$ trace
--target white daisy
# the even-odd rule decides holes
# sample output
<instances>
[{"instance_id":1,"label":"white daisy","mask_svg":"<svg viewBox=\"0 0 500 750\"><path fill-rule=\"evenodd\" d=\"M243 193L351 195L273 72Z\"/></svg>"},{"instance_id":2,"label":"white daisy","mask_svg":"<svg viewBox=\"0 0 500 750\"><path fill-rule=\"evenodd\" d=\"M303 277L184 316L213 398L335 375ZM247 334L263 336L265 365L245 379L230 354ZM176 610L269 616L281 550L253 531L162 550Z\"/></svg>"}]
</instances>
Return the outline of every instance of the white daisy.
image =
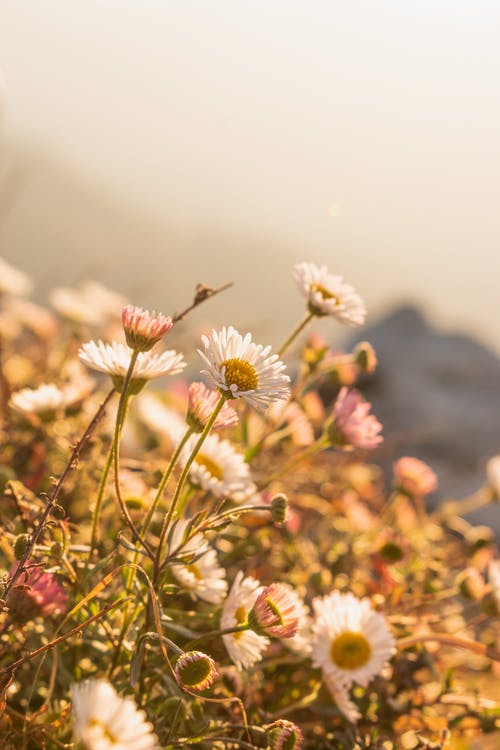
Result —
<instances>
[{"instance_id":1,"label":"white daisy","mask_svg":"<svg viewBox=\"0 0 500 750\"><path fill-rule=\"evenodd\" d=\"M0 258L0 294L25 295L31 294L32 286L32 282L28 276L8 263L2 258Z\"/></svg>"},{"instance_id":2,"label":"white daisy","mask_svg":"<svg viewBox=\"0 0 500 750\"><path fill-rule=\"evenodd\" d=\"M242 398L257 410L264 411L271 402L288 398L289 392L288 384L291 378L284 374L285 366L279 359L277 354L270 354L271 346L264 347L253 342L249 332L243 338L231 325L228 329L224 326L220 332L213 330L210 336L201 336L206 351L198 350L208 367L208 371L204 371L212 378L217 388L229 398Z\"/></svg>"},{"instance_id":3,"label":"white daisy","mask_svg":"<svg viewBox=\"0 0 500 750\"><path fill-rule=\"evenodd\" d=\"M328 680L338 681L348 686L355 682L365 687L375 674L379 674L394 652L395 642L383 616L372 609L368 599L359 600L350 593L344 594L334 592L326 597L313 599L315 618L313 626L312 657L314 666L320 667Z\"/></svg>"},{"instance_id":4,"label":"white daisy","mask_svg":"<svg viewBox=\"0 0 500 750\"><path fill-rule=\"evenodd\" d=\"M263 588L257 580L251 577L244 577L243 571L239 571L236 576L230 592L223 606L220 626L223 631L246 623L250 611ZM269 639L250 630L223 635L223 642L232 661L240 669L248 669L261 659L263 653L269 645Z\"/></svg>"},{"instance_id":5,"label":"white daisy","mask_svg":"<svg viewBox=\"0 0 500 750\"><path fill-rule=\"evenodd\" d=\"M64 391L60 389L54 384L43 384L35 389L25 388L12 394L9 404L14 410L24 414L49 414L64 408L67 403L67 397Z\"/></svg>"},{"instance_id":6,"label":"white daisy","mask_svg":"<svg viewBox=\"0 0 500 750\"><path fill-rule=\"evenodd\" d=\"M96 282L90 280L81 282L77 288L59 287L52 290L50 294L50 302L60 315L72 321L89 325L102 325L111 318L119 316L126 302L123 296L107 288Z\"/></svg>"},{"instance_id":7,"label":"white daisy","mask_svg":"<svg viewBox=\"0 0 500 750\"><path fill-rule=\"evenodd\" d=\"M351 326L358 326L364 323L366 312L364 302L352 286L345 283L341 276L330 274L326 266L321 266L308 262L303 262L295 265L293 274L299 289L307 301L310 312L318 316L330 315L336 318L341 322Z\"/></svg>"},{"instance_id":8,"label":"white daisy","mask_svg":"<svg viewBox=\"0 0 500 750\"><path fill-rule=\"evenodd\" d=\"M171 572L182 587L188 591L192 596L214 604L221 604L227 593L227 582L225 578L225 570L219 564L215 550L211 547L201 533L197 533L182 547L187 521L179 521L174 525L170 536L168 548L169 553L175 553L179 550L178 556L182 561L171 563Z\"/></svg>"},{"instance_id":9,"label":"white daisy","mask_svg":"<svg viewBox=\"0 0 500 750\"><path fill-rule=\"evenodd\" d=\"M216 435L209 435L204 441L200 450L190 468L189 477L192 484L218 497L231 496L235 493L244 493L252 484L249 467L245 461L244 456L236 451L228 440L221 439ZM193 436L187 444L181 457L181 463L185 464L198 440Z\"/></svg>"},{"instance_id":10,"label":"white daisy","mask_svg":"<svg viewBox=\"0 0 500 750\"><path fill-rule=\"evenodd\" d=\"M119 391L129 368L132 352L125 344L115 342L107 344L100 340L98 342L92 341L86 343L81 346L78 353L80 360L91 369L109 374L114 379L115 385ZM147 381L166 375L173 375L179 373L186 365L183 355L173 350L169 350L159 354L153 354L149 352L139 352L134 369L132 382L136 384L143 384Z\"/></svg>"},{"instance_id":11,"label":"white daisy","mask_svg":"<svg viewBox=\"0 0 500 750\"><path fill-rule=\"evenodd\" d=\"M361 718L361 714L355 703L351 700L348 688L343 684L332 678L324 672L324 680L327 688L335 701L337 708L351 723L355 724Z\"/></svg>"},{"instance_id":12,"label":"white daisy","mask_svg":"<svg viewBox=\"0 0 500 750\"><path fill-rule=\"evenodd\" d=\"M132 698L121 698L110 683L101 679L95 679L71 685L74 720L73 729L75 740L82 743L86 750L159 750L160 745L151 725L147 720L145 713L138 709Z\"/></svg>"}]
</instances>

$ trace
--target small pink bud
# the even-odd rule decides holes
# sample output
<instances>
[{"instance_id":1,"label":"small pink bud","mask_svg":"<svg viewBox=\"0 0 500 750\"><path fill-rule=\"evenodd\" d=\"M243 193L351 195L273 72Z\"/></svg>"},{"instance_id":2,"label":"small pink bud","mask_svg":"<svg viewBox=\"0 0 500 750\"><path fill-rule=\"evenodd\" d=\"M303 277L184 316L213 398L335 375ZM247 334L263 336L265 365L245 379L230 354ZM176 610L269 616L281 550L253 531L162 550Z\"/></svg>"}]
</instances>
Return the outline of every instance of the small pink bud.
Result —
<instances>
[{"instance_id":1,"label":"small pink bud","mask_svg":"<svg viewBox=\"0 0 500 750\"><path fill-rule=\"evenodd\" d=\"M280 638L290 638L296 634L300 624L301 612L298 605L298 601L292 592L277 582L265 587L259 595L248 615L248 621L250 628L259 634Z\"/></svg>"},{"instance_id":2,"label":"small pink bud","mask_svg":"<svg viewBox=\"0 0 500 750\"><path fill-rule=\"evenodd\" d=\"M128 346L135 351L146 352L150 350L173 327L173 322L171 318L155 312L150 312L141 308L128 305L123 308L122 313L122 322Z\"/></svg>"}]
</instances>

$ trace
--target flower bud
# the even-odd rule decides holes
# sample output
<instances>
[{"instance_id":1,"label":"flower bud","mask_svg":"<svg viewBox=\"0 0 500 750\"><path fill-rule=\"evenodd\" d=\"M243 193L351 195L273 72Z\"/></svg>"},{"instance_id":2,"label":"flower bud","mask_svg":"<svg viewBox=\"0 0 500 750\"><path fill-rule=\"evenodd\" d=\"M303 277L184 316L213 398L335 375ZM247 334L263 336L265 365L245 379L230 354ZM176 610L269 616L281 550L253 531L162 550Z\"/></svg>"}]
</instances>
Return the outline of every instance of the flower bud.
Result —
<instances>
[{"instance_id":1,"label":"flower bud","mask_svg":"<svg viewBox=\"0 0 500 750\"><path fill-rule=\"evenodd\" d=\"M136 351L145 352L151 350L156 343L172 328L173 324L172 319L154 311L150 312L141 308L128 305L122 309L122 322L128 347Z\"/></svg>"},{"instance_id":2,"label":"flower bud","mask_svg":"<svg viewBox=\"0 0 500 750\"><path fill-rule=\"evenodd\" d=\"M217 674L216 665L211 657L199 651L190 651L182 654L177 661L174 669L177 682L180 687L189 691L198 692L206 690L213 682Z\"/></svg>"},{"instance_id":3,"label":"flower bud","mask_svg":"<svg viewBox=\"0 0 500 750\"><path fill-rule=\"evenodd\" d=\"M370 374L375 371L377 364L377 358L374 350L370 343L366 342L360 342L355 348L353 352L354 360L360 371L365 374Z\"/></svg>"},{"instance_id":4,"label":"flower bud","mask_svg":"<svg viewBox=\"0 0 500 750\"><path fill-rule=\"evenodd\" d=\"M288 506L288 500L285 494L279 494L272 498L271 503L271 518L273 522L280 525L285 523L287 518Z\"/></svg>"},{"instance_id":5,"label":"flower bud","mask_svg":"<svg viewBox=\"0 0 500 750\"><path fill-rule=\"evenodd\" d=\"M292 722L287 720L278 720L269 727L268 734L268 750L299 750L302 746L304 738L302 732L298 726Z\"/></svg>"},{"instance_id":6,"label":"flower bud","mask_svg":"<svg viewBox=\"0 0 500 750\"><path fill-rule=\"evenodd\" d=\"M24 533L17 536L14 543L14 553L16 560L21 560L27 548L29 541L31 535Z\"/></svg>"}]
</instances>

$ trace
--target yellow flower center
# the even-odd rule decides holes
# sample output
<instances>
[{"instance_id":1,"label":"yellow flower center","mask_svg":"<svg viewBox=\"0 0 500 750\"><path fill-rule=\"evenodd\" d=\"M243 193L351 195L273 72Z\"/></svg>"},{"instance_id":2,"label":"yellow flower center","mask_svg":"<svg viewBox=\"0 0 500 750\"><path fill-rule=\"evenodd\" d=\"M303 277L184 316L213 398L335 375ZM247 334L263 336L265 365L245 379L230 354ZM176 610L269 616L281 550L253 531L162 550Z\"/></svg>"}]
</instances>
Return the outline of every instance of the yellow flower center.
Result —
<instances>
[{"instance_id":1,"label":"yellow flower center","mask_svg":"<svg viewBox=\"0 0 500 750\"><path fill-rule=\"evenodd\" d=\"M239 606L235 611L234 616L237 623L239 625L246 623L247 619L247 614L246 610L244 606ZM243 632L237 632L233 634L233 639L238 640L243 634Z\"/></svg>"},{"instance_id":2,"label":"yellow flower center","mask_svg":"<svg viewBox=\"0 0 500 750\"><path fill-rule=\"evenodd\" d=\"M208 471L210 475L220 481L223 479L223 472L219 465L207 456L201 453L199 453L195 459L196 463L204 468Z\"/></svg>"},{"instance_id":3,"label":"yellow flower center","mask_svg":"<svg viewBox=\"0 0 500 750\"><path fill-rule=\"evenodd\" d=\"M236 358L232 358L222 362L220 367L225 367L225 381L228 386L236 385L239 391L246 391L255 390L258 386L258 378L255 368L247 361Z\"/></svg>"},{"instance_id":4,"label":"yellow flower center","mask_svg":"<svg viewBox=\"0 0 500 750\"><path fill-rule=\"evenodd\" d=\"M330 655L334 664L343 669L353 670L363 666L370 660L372 650L370 644L362 633L349 631L346 631L333 639L330 648Z\"/></svg>"},{"instance_id":5,"label":"yellow flower center","mask_svg":"<svg viewBox=\"0 0 500 750\"><path fill-rule=\"evenodd\" d=\"M320 284L315 283L311 285L311 291L316 292L320 294L324 300L334 300L337 305L339 302L339 298L334 294Z\"/></svg>"},{"instance_id":6,"label":"yellow flower center","mask_svg":"<svg viewBox=\"0 0 500 750\"><path fill-rule=\"evenodd\" d=\"M199 568L195 563L191 563L186 565L186 569L191 573L192 573L196 580L201 580L202 576Z\"/></svg>"},{"instance_id":7,"label":"yellow flower center","mask_svg":"<svg viewBox=\"0 0 500 750\"><path fill-rule=\"evenodd\" d=\"M112 733L102 720L96 718L92 718L89 720L89 724L92 728L98 726L102 732L102 736L111 744L118 744L119 742L118 738L114 735Z\"/></svg>"}]
</instances>

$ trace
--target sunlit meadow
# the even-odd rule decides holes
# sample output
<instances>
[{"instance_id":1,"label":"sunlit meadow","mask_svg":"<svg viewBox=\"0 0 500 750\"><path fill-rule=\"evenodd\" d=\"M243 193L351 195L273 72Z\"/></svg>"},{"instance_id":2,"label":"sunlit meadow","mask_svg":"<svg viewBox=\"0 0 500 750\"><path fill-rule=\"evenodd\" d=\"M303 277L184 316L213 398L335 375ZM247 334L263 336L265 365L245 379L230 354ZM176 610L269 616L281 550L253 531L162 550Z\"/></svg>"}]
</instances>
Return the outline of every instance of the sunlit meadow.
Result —
<instances>
[{"instance_id":1,"label":"sunlit meadow","mask_svg":"<svg viewBox=\"0 0 500 750\"><path fill-rule=\"evenodd\" d=\"M483 487L473 496L449 499L431 513L426 499L438 488L433 468L413 456L394 456L392 478L385 480L376 459L383 447L383 427L361 392L377 368L377 354L368 341L341 353L330 350L327 337L333 326L357 327L366 321L366 308L356 289L331 270L308 261L297 264L282 285L297 284L297 315L284 342L259 341L233 319L201 336L197 349L181 351L179 332L188 330L191 310L211 305L211 297L224 294L231 280L221 277L218 289L198 285L182 310L147 311L94 281L52 290L49 310L30 301L31 281L23 272L0 260L0 490L1 494L0 735L3 749L168 750L187 748L293 750L298 748L467 750L498 747L500 716L498 685L500 654L500 560L491 529L468 524L461 515L500 498L500 457L491 459Z\"/></svg>"}]
</instances>

